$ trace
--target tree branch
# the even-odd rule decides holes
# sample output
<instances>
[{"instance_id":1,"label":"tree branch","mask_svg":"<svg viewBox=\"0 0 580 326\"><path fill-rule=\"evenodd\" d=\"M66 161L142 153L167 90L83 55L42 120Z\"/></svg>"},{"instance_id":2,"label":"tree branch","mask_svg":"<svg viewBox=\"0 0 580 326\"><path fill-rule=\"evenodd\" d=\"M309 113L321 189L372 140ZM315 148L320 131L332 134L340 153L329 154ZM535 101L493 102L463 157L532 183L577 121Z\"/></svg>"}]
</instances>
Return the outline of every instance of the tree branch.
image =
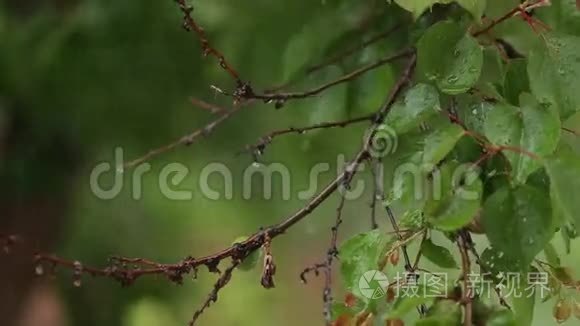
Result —
<instances>
[{"instance_id":1,"label":"tree branch","mask_svg":"<svg viewBox=\"0 0 580 326\"><path fill-rule=\"evenodd\" d=\"M150 150L149 152L142 156L131 161L127 162L123 165L123 169L132 168L149 160L152 158L175 149L180 146L189 146L194 143L198 139L208 135L219 125L230 118L242 109L243 105L239 104L228 110L219 107L219 111L222 112L220 116L204 126L204 127L197 129L190 133L173 142L158 148ZM209 104L203 101L191 98L190 101L197 104L204 106ZM217 106L211 105L214 109L216 111Z\"/></svg>"},{"instance_id":2,"label":"tree branch","mask_svg":"<svg viewBox=\"0 0 580 326\"><path fill-rule=\"evenodd\" d=\"M262 100L267 103L275 102L278 109L287 101L293 99L302 99L314 96L334 86L353 80L369 71L377 68L383 65L398 59L410 56L414 51L410 49L405 49L392 55L379 59L372 63L357 69L334 80L309 90L301 92L277 93L269 93L259 94L255 93L251 87L247 84L243 87L238 89L234 94L229 94L223 91L220 91L224 94L233 96L236 99L255 99Z\"/></svg>"},{"instance_id":3,"label":"tree branch","mask_svg":"<svg viewBox=\"0 0 580 326\"><path fill-rule=\"evenodd\" d=\"M213 289L208 296L201 308L195 311L189 323L190 326L193 326L199 317L212 303L217 302L218 298L218 292L230 282L234 269L239 265L240 261L234 261L222 274L219 278L214 285Z\"/></svg>"},{"instance_id":4,"label":"tree branch","mask_svg":"<svg viewBox=\"0 0 580 326\"><path fill-rule=\"evenodd\" d=\"M416 62L416 55L414 50L401 76L391 90L386 100L377 112L365 135L364 144L360 150L337 177L303 207L280 222L257 232L246 240L209 255L198 258L188 257L175 264L164 264L138 258L112 258L109 265L103 268L98 268L84 265L77 261L71 261L53 255L38 253L35 256L37 274L44 274L45 267L50 267L51 272L58 267L63 267L74 271L75 281L85 274L93 276L107 277L117 281L124 285L129 285L139 278L146 275L162 275L172 282L181 283L185 274L196 273L199 266L205 265L210 272L219 272L218 265L223 259L232 258L232 264L222 275L218 280L208 300L193 316L194 322L201 313L217 297L217 292L229 282L232 272L236 265L254 251L264 246L266 253L264 264L264 275L261 282L265 287L267 282L273 286L272 279L275 269L272 256L269 251L269 244L272 239L282 234L309 215L343 184L347 184L357 172L359 166L373 154L372 147L373 139L379 127L395 102L411 78ZM148 154L144 160L165 150L173 148L180 144L190 143L201 131L166 147ZM3 244L10 244L11 236L1 238ZM222 121L238 110L238 108L221 117ZM212 126L206 127L209 131L216 125L215 121ZM128 267L129 262L136 266Z\"/></svg>"},{"instance_id":5,"label":"tree branch","mask_svg":"<svg viewBox=\"0 0 580 326\"><path fill-rule=\"evenodd\" d=\"M288 134L303 134L309 131L320 129L341 128L345 127L349 125L363 122L371 120L375 117L373 114L365 116L338 121L324 122L305 127L290 127L286 129L277 130L273 131L266 135L261 137L258 142L246 146L246 151L251 151L256 156L262 155L267 146L271 144L274 138Z\"/></svg>"},{"instance_id":6,"label":"tree branch","mask_svg":"<svg viewBox=\"0 0 580 326\"><path fill-rule=\"evenodd\" d=\"M465 310L464 317L464 326L471 326L472 324L473 315L472 298L473 298L472 287L469 280L469 276L471 272L471 262L469 257L468 250L469 246L465 238L464 233L468 231L461 231L459 236L457 240L457 244L461 255L462 265L462 275L463 283L462 300L461 300Z\"/></svg>"},{"instance_id":7,"label":"tree branch","mask_svg":"<svg viewBox=\"0 0 580 326\"><path fill-rule=\"evenodd\" d=\"M194 8L186 3L186 0L173 0L178 4L179 8L183 14L183 27L188 31L194 31L197 35L200 41L203 55L206 56L211 55L218 59L220 67L226 71L235 81L238 87L244 84L235 69L226 60L221 52L211 46L203 28L196 23L191 14L193 12Z\"/></svg>"}]
</instances>

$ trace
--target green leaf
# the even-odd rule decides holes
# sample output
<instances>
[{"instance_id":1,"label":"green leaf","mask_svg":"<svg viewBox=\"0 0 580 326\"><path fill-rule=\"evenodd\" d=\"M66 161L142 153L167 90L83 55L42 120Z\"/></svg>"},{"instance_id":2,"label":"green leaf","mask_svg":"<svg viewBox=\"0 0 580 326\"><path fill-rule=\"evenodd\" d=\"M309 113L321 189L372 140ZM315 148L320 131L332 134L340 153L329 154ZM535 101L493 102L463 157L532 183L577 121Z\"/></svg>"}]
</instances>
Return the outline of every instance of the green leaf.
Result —
<instances>
[{"instance_id":1,"label":"green leaf","mask_svg":"<svg viewBox=\"0 0 580 326\"><path fill-rule=\"evenodd\" d=\"M476 170L471 169L471 165L460 165L455 162L448 162L439 168L437 173L432 175L433 185L429 198L424 207L424 213L428 222L436 228L445 231L453 231L461 228L469 223L477 213L481 206L481 202L483 187Z\"/></svg>"},{"instance_id":2,"label":"green leaf","mask_svg":"<svg viewBox=\"0 0 580 326\"><path fill-rule=\"evenodd\" d=\"M503 82L505 74L505 69L503 61L496 46L488 46L483 49L483 64L482 71L480 76L479 83L487 83L501 85Z\"/></svg>"},{"instance_id":3,"label":"green leaf","mask_svg":"<svg viewBox=\"0 0 580 326\"><path fill-rule=\"evenodd\" d=\"M565 32L571 34L577 34L580 29L580 24L579 13L577 5L577 1L571 0L551 0L551 6L541 11L541 20L550 26L553 30Z\"/></svg>"},{"instance_id":4,"label":"green leaf","mask_svg":"<svg viewBox=\"0 0 580 326\"><path fill-rule=\"evenodd\" d=\"M424 11L431 8L435 4L448 4L455 1L451 0L394 0L397 4L406 10L411 12L415 18L419 17ZM486 0L456 0L455 2L459 3L460 5L473 15L474 19L479 21L485 9L486 5Z\"/></svg>"},{"instance_id":5,"label":"green leaf","mask_svg":"<svg viewBox=\"0 0 580 326\"><path fill-rule=\"evenodd\" d=\"M386 65L370 71L362 76L353 83L356 100L356 107L352 109L359 114L368 114L376 112L377 110L385 100L385 92L391 87L394 82L394 75L392 67L390 65Z\"/></svg>"},{"instance_id":6,"label":"green leaf","mask_svg":"<svg viewBox=\"0 0 580 326\"><path fill-rule=\"evenodd\" d=\"M544 249L544 253L546 257L546 259L549 264L553 266L560 266L560 258L554 246L550 243L548 243Z\"/></svg>"},{"instance_id":7,"label":"green leaf","mask_svg":"<svg viewBox=\"0 0 580 326\"><path fill-rule=\"evenodd\" d=\"M434 81L442 92L448 94L455 95L467 92L478 80L480 76L483 64L483 52L477 41L464 31L459 24L449 21L444 21L436 24L429 28L417 44L418 54L418 70L422 73L430 80Z\"/></svg>"},{"instance_id":8,"label":"green leaf","mask_svg":"<svg viewBox=\"0 0 580 326\"><path fill-rule=\"evenodd\" d=\"M487 0L456 0L456 2L460 4L463 8L470 12L474 19L479 22L486 8L487 2Z\"/></svg>"},{"instance_id":9,"label":"green leaf","mask_svg":"<svg viewBox=\"0 0 580 326\"><path fill-rule=\"evenodd\" d=\"M580 229L580 201L577 196L580 192L580 156L567 147L561 146L554 154L545 160L545 164L546 170L550 178L550 195L553 205L557 211L564 215L567 220L574 223L578 232Z\"/></svg>"},{"instance_id":10,"label":"green leaf","mask_svg":"<svg viewBox=\"0 0 580 326\"><path fill-rule=\"evenodd\" d=\"M577 228L572 225L572 223L567 223L563 225L562 226L560 232L563 241L565 246L566 254L570 254L571 252L571 240L576 239L578 236L578 232Z\"/></svg>"},{"instance_id":11,"label":"green leaf","mask_svg":"<svg viewBox=\"0 0 580 326\"><path fill-rule=\"evenodd\" d=\"M419 127L420 123L437 114L440 109L439 95L437 91L433 86L425 84L417 84L406 92L403 100L395 104L388 115L385 123L399 133L403 133ZM373 108L376 110L376 106Z\"/></svg>"},{"instance_id":12,"label":"green leaf","mask_svg":"<svg viewBox=\"0 0 580 326\"><path fill-rule=\"evenodd\" d=\"M578 80L580 80L580 37L567 35L548 35L547 42L540 45L530 53L529 57L528 72L532 93L542 102L546 102L555 103L558 107L563 120L569 117L574 113L580 111L580 93L578 90Z\"/></svg>"},{"instance_id":13,"label":"green leaf","mask_svg":"<svg viewBox=\"0 0 580 326\"><path fill-rule=\"evenodd\" d=\"M508 146L512 149L507 149L503 152L510 162L514 171L515 181L522 184L526 182L528 176L536 170L541 167L541 163L536 156L542 157L551 154L556 148L560 138L561 130L561 125L558 115L553 106L540 104L530 95L526 93L520 96L521 109L516 107L505 104L496 104L488 114L484 126L485 134L490 141L498 146Z\"/></svg>"},{"instance_id":14,"label":"green leaf","mask_svg":"<svg viewBox=\"0 0 580 326\"><path fill-rule=\"evenodd\" d=\"M432 132L426 136L424 140L424 146L422 158L422 164L437 164L447 156L453 149L457 143L465 134L463 129L459 126L446 121L445 122L432 125L431 124Z\"/></svg>"},{"instance_id":15,"label":"green leaf","mask_svg":"<svg viewBox=\"0 0 580 326\"><path fill-rule=\"evenodd\" d=\"M527 277L520 277L518 282L519 287L516 288L517 292L521 293L521 295L515 295L512 302L515 315L516 326L530 326L532 323L534 312L535 299L535 295L529 295L526 290L530 286L527 281ZM531 292L534 294L536 292Z\"/></svg>"},{"instance_id":16,"label":"green leaf","mask_svg":"<svg viewBox=\"0 0 580 326\"><path fill-rule=\"evenodd\" d=\"M508 273L520 272L526 270L527 266L522 265L521 262L512 259L505 255L503 252L491 247L485 249L481 255L481 260L485 270L491 274L490 276L498 282L502 278L497 276Z\"/></svg>"},{"instance_id":17,"label":"green leaf","mask_svg":"<svg viewBox=\"0 0 580 326\"><path fill-rule=\"evenodd\" d=\"M491 102L482 100L480 97L467 94L463 94L457 97L458 109L458 115L460 119L466 125L467 129L480 134L484 134L484 124L487 119L487 115L493 108L495 104Z\"/></svg>"},{"instance_id":18,"label":"green leaf","mask_svg":"<svg viewBox=\"0 0 580 326\"><path fill-rule=\"evenodd\" d=\"M428 313L426 317L421 319L415 323L415 326L446 326L461 325L462 310L460 304L453 300L444 299L438 301L430 308Z\"/></svg>"},{"instance_id":19,"label":"green leaf","mask_svg":"<svg viewBox=\"0 0 580 326\"><path fill-rule=\"evenodd\" d=\"M421 229L425 227L425 220L422 212L418 211L412 211L414 212L407 211L399 220L399 224L400 228L416 231Z\"/></svg>"},{"instance_id":20,"label":"green leaf","mask_svg":"<svg viewBox=\"0 0 580 326\"><path fill-rule=\"evenodd\" d=\"M493 247L510 259L526 267L545 246L553 236L554 232L552 221L552 211L549 200L544 193L532 187L523 185L515 188L502 188L489 197L484 204L482 215L482 222L488 238Z\"/></svg>"},{"instance_id":21,"label":"green leaf","mask_svg":"<svg viewBox=\"0 0 580 326\"><path fill-rule=\"evenodd\" d=\"M487 321L486 326L516 326L516 321L513 312L507 309L503 309L501 310L492 312Z\"/></svg>"},{"instance_id":22,"label":"green leaf","mask_svg":"<svg viewBox=\"0 0 580 326\"><path fill-rule=\"evenodd\" d=\"M505 76L504 83L504 96L506 100L513 105L519 105L519 100L520 94L525 92L529 92L530 87L529 82L527 71L527 63L526 59L512 59L509 63L507 67L507 72Z\"/></svg>"},{"instance_id":23,"label":"green leaf","mask_svg":"<svg viewBox=\"0 0 580 326\"><path fill-rule=\"evenodd\" d=\"M308 117L309 124L315 124L327 121L337 121L346 119L348 115L346 106L347 100L348 87L345 83L341 85L337 85L326 91L324 96L316 97L305 102L310 108L304 112ZM325 71L319 73L314 83L318 84L333 80L343 75L343 70L336 66L328 66ZM308 133L308 137L314 137L324 131L319 129Z\"/></svg>"},{"instance_id":24,"label":"green leaf","mask_svg":"<svg viewBox=\"0 0 580 326\"><path fill-rule=\"evenodd\" d=\"M378 270L378 265L379 261L385 253L390 240L382 231L378 229L356 235L342 244L339 250L339 257L341 264L341 274L346 288L359 298L368 301L369 299L363 296L359 288L359 281L365 272L373 270Z\"/></svg>"},{"instance_id":25,"label":"green leaf","mask_svg":"<svg viewBox=\"0 0 580 326\"><path fill-rule=\"evenodd\" d=\"M421 252L423 256L433 263L442 268L446 268L450 269L458 267L456 262L453 256L447 248L434 244L431 239L427 239L421 243Z\"/></svg>"},{"instance_id":26,"label":"green leaf","mask_svg":"<svg viewBox=\"0 0 580 326\"><path fill-rule=\"evenodd\" d=\"M429 179L429 175L439 162L445 158L454 147L457 142L464 134L463 130L459 126L451 124L447 119L433 119L429 124L432 130L413 134L405 134L404 137L399 137L398 145L396 151L384 161L394 164L392 173L386 172L386 175L392 175L392 191L390 195L392 200L398 200L406 211L413 211L421 209L427 197L429 189L433 188Z\"/></svg>"},{"instance_id":27,"label":"green leaf","mask_svg":"<svg viewBox=\"0 0 580 326\"><path fill-rule=\"evenodd\" d=\"M307 65L318 61L324 55L326 48L347 31L350 27L345 18L341 16L339 12L335 10L318 15L315 15L310 21L303 26L302 30L292 36L289 40L282 59L283 70L283 82L290 80L303 71Z\"/></svg>"},{"instance_id":28,"label":"green leaf","mask_svg":"<svg viewBox=\"0 0 580 326\"><path fill-rule=\"evenodd\" d=\"M409 289L409 293L402 291L398 297L397 297L392 309L387 315L387 319L398 319L403 317L410 312L414 310L419 306L423 304L428 304L433 303L436 297L435 293L440 293L439 290L431 288L424 284L409 284L408 287L416 287L416 290L412 289Z\"/></svg>"}]
</instances>

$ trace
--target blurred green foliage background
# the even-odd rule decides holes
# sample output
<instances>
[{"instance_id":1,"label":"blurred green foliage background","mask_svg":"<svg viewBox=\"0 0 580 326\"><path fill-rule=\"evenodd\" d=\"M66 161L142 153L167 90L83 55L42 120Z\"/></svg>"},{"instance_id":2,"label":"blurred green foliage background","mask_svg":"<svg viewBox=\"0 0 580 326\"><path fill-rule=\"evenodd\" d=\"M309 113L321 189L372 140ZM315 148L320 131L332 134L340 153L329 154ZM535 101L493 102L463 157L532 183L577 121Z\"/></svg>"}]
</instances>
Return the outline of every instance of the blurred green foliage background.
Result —
<instances>
[{"instance_id":1,"label":"blurred green foliage background","mask_svg":"<svg viewBox=\"0 0 580 326\"><path fill-rule=\"evenodd\" d=\"M292 200L283 201L275 182L273 200L242 200L241 170L253 162L251 155L237 153L273 129L356 116L374 111L384 98L398 68L388 65L347 86L338 86L321 97L288 103L282 110L274 110L272 105L252 105L221 126L208 139L151 160L152 169L144 178L143 199L133 201L130 189L131 175L126 172L124 191L113 200L100 200L90 192L89 175L95 165L103 161L113 162L114 147L123 147L125 160L135 158L154 148L170 142L214 119L211 114L192 105L187 99L191 96L231 107L231 99L211 91L210 84L232 90L233 83L212 58L202 58L198 40L181 28L181 15L173 1L51 0L3 0L0 13L0 230L25 234L41 248L87 264L104 265L110 255L142 257L164 262L175 262L187 256L200 256L228 246L237 236L254 233L259 227L272 224L302 206L295 193L308 187L310 166L324 161L336 168L338 154L350 158L359 145L364 126L279 138L267 150L263 161L284 163L292 172ZM399 12L385 11L384 1L353 1L315 0L274 1L196 0L194 16L205 29L210 40L257 90L276 85L294 73L294 67L324 56L326 45L339 47L348 40L333 40L340 30L355 30L371 16L373 32L395 25ZM73 288L68 272L58 273L57 280L34 279L30 259L16 257L1 266L0 325L119 325L126 326L183 325L204 299L216 277L202 269L197 280L188 280L180 287L156 278L143 279L126 289L109 280L84 278L82 288ZM322 319L321 280L315 280L306 287L299 282L299 271L324 257L337 198L333 198L311 217L273 244L278 266L277 289L265 290L259 285L260 271L236 272L232 283L220 293L219 301L202 318L202 325L273 325L318 324ZM197 179L202 168L210 162L222 162L235 171L234 200L212 201L201 195ZM333 66L298 85L303 88L331 79L358 64L370 61L396 49L413 36L401 31L397 36L369 48L342 65ZM191 171L180 187L194 192L192 201L173 201L162 196L156 178L165 164L173 162L185 164ZM368 206L370 196L347 205L343 236L370 228ZM536 326L551 322L550 305L539 309ZM328 171L320 179L320 187L336 174ZM576 256L570 265L579 269L580 261ZM346 33L349 41L356 40L356 33ZM223 187L219 180L214 180L216 188Z\"/></svg>"}]
</instances>

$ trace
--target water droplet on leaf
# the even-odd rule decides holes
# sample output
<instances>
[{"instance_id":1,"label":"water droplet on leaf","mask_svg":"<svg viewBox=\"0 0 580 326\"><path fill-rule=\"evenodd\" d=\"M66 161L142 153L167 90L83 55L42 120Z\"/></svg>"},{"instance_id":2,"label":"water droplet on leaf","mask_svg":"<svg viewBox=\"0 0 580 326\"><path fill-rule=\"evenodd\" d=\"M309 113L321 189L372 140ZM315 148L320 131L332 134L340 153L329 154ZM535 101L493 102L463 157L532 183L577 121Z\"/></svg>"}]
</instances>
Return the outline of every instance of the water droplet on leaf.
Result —
<instances>
[{"instance_id":1,"label":"water droplet on leaf","mask_svg":"<svg viewBox=\"0 0 580 326\"><path fill-rule=\"evenodd\" d=\"M451 75L447 78L447 82L451 83L452 84L456 83L458 81L459 77L456 75Z\"/></svg>"},{"instance_id":2,"label":"water droplet on leaf","mask_svg":"<svg viewBox=\"0 0 580 326\"><path fill-rule=\"evenodd\" d=\"M38 264L35 268L35 274L39 276L43 275L44 273L44 269L42 265L40 264Z\"/></svg>"}]
</instances>

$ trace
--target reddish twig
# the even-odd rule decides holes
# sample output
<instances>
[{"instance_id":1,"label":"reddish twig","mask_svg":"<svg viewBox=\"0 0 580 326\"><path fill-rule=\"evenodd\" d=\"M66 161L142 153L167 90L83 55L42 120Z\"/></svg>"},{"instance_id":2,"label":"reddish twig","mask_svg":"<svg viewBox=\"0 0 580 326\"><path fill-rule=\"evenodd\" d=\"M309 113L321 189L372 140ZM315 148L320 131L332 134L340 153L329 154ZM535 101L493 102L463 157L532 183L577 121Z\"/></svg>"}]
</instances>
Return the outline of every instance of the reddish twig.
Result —
<instances>
[{"instance_id":1,"label":"reddish twig","mask_svg":"<svg viewBox=\"0 0 580 326\"><path fill-rule=\"evenodd\" d=\"M544 28L550 29L549 27L539 21L533 19L526 13L535 8L544 6L549 5L549 1L543 0L526 0L521 4L515 7L500 17L492 21L489 25L478 31L472 33L472 37L477 37L490 31L496 26L507 20L512 17L517 15L521 15L524 20L537 32L535 28L535 24L537 24Z\"/></svg>"},{"instance_id":2,"label":"reddish twig","mask_svg":"<svg viewBox=\"0 0 580 326\"><path fill-rule=\"evenodd\" d=\"M266 135L261 137L257 143L246 146L246 150L252 152L256 157L262 155L267 146L271 144L274 138L288 134L303 134L309 131L320 129L341 128L345 127L349 125L372 120L375 115L367 115L365 116L338 121L324 122L305 127L292 127L285 129L277 130L273 131Z\"/></svg>"},{"instance_id":3,"label":"reddish twig","mask_svg":"<svg viewBox=\"0 0 580 326\"><path fill-rule=\"evenodd\" d=\"M362 148L338 176L304 206L275 225L262 229L245 240L212 254L199 258L188 257L176 264L163 264L144 259L114 258L108 267L98 268L84 265L77 261L71 261L52 255L39 253L35 257L37 274L43 274L45 265L53 270L57 267L63 267L74 271L75 282L83 274L94 276L108 277L118 281L124 285L129 285L139 278L146 275L160 275L165 276L172 282L181 283L185 274L196 273L199 266L206 266L210 272L218 272L218 264L226 258L232 258L233 265L224 272L214 287L214 294L229 282L231 274L237 262L241 261L253 252L263 246L266 253L264 263L264 269L262 283L265 287L273 287L272 277L275 272L275 266L269 249L269 245L272 239L284 233L290 228L308 216L342 185L349 182L357 172L359 166L372 155L372 148L373 139L379 127L395 102L411 78L416 62L416 54L413 52L409 61L401 76L391 90L387 99L377 112L376 116L368 130ZM129 262L140 266L128 267ZM195 320L201 312L194 314ZM210 303L215 295L210 295ZM185 143L181 140L178 144ZM232 110L227 113L236 112ZM149 154L149 157L156 154Z\"/></svg>"},{"instance_id":4,"label":"reddish twig","mask_svg":"<svg viewBox=\"0 0 580 326\"><path fill-rule=\"evenodd\" d=\"M194 98L190 98L190 103L213 114L223 114L227 113L227 110L221 107L211 103L206 102L200 99Z\"/></svg>"},{"instance_id":5,"label":"reddish twig","mask_svg":"<svg viewBox=\"0 0 580 326\"><path fill-rule=\"evenodd\" d=\"M472 37L477 37L483 34L485 34L492 30L494 27L510 18L514 16L519 12L520 8L521 7L517 6L505 14L498 18L494 20L492 20L490 24L484 28L478 31L472 33Z\"/></svg>"},{"instance_id":6,"label":"reddish twig","mask_svg":"<svg viewBox=\"0 0 580 326\"><path fill-rule=\"evenodd\" d=\"M385 31L373 36L366 41L345 50L332 56L328 59L318 64L310 66L306 71L306 74L310 74L315 72L323 68L339 62L344 59L354 54L381 40L386 38L391 35L403 26L403 24L396 24L396 25Z\"/></svg>"},{"instance_id":7,"label":"reddish twig","mask_svg":"<svg viewBox=\"0 0 580 326\"><path fill-rule=\"evenodd\" d=\"M323 271L325 280L322 297L324 306L323 313L325 319L326 325L331 325L332 320L331 309L333 300L332 295L332 266L334 259L338 254L337 244L338 236L338 230L342 222L342 215L346 197L342 194L336 212L336 219L335 223L331 229L331 238L329 247L327 251L326 260L322 263L318 263L305 269L300 275L302 282L306 284L306 274L313 271L317 277L321 269ZM345 184L351 181L349 180L345 180Z\"/></svg>"},{"instance_id":8,"label":"reddish twig","mask_svg":"<svg viewBox=\"0 0 580 326\"><path fill-rule=\"evenodd\" d=\"M215 57L219 62L220 67L226 71L235 81L238 87L244 84L235 69L226 60L222 53L211 46L202 27L198 25L191 15L194 9L186 3L186 0L175 0L183 14L183 27L188 31L194 31L197 35L200 41L203 55L206 56L211 55Z\"/></svg>"},{"instance_id":9,"label":"reddish twig","mask_svg":"<svg viewBox=\"0 0 580 326\"><path fill-rule=\"evenodd\" d=\"M414 51L410 49L405 49L394 54L380 59L372 63L357 69L334 80L321 85L309 90L301 92L275 93L256 94L248 84L243 85L243 87L238 88L234 94L230 94L222 90L217 89L223 94L233 96L236 100L245 99L256 99L261 100L267 103L274 102L277 108L281 108L286 101L293 99L303 99L317 95L331 87L353 80L366 73L383 65L398 59L410 56Z\"/></svg>"},{"instance_id":10,"label":"reddish twig","mask_svg":"<svg viewBox=\"0 0 580 326\"><path fill-rule=\"evenodd\" d=\"M152 150L140 157L131 161L125 163L123 167L126 168L132 168L147 161L156 156L170 151L180 146L189 146L201 137L209 135L217 126L230 118L242 108L240 104L229 110L219 109L222 113L219 117L207 124L203 127L195 130L188 134L183 136L178 140L163 146ZM197 104L206 103L200 100L194 99L190 99Z\"/></svg>"},{"instance_id":11,"label":"reddish twig","mask_svg":"<svg viewBox=\"0 0 580 326\"><path fill-rule=\"evenodd\" d=\"M238 265L241 261L234 261L221 275L216 282L212 290L205 301L201 308L195 311L192 318L189 323L190 326L193 326L199 317L210 305L218 300L218 292L229 283L234 270Z\"/></svg>"}]
</instances>

